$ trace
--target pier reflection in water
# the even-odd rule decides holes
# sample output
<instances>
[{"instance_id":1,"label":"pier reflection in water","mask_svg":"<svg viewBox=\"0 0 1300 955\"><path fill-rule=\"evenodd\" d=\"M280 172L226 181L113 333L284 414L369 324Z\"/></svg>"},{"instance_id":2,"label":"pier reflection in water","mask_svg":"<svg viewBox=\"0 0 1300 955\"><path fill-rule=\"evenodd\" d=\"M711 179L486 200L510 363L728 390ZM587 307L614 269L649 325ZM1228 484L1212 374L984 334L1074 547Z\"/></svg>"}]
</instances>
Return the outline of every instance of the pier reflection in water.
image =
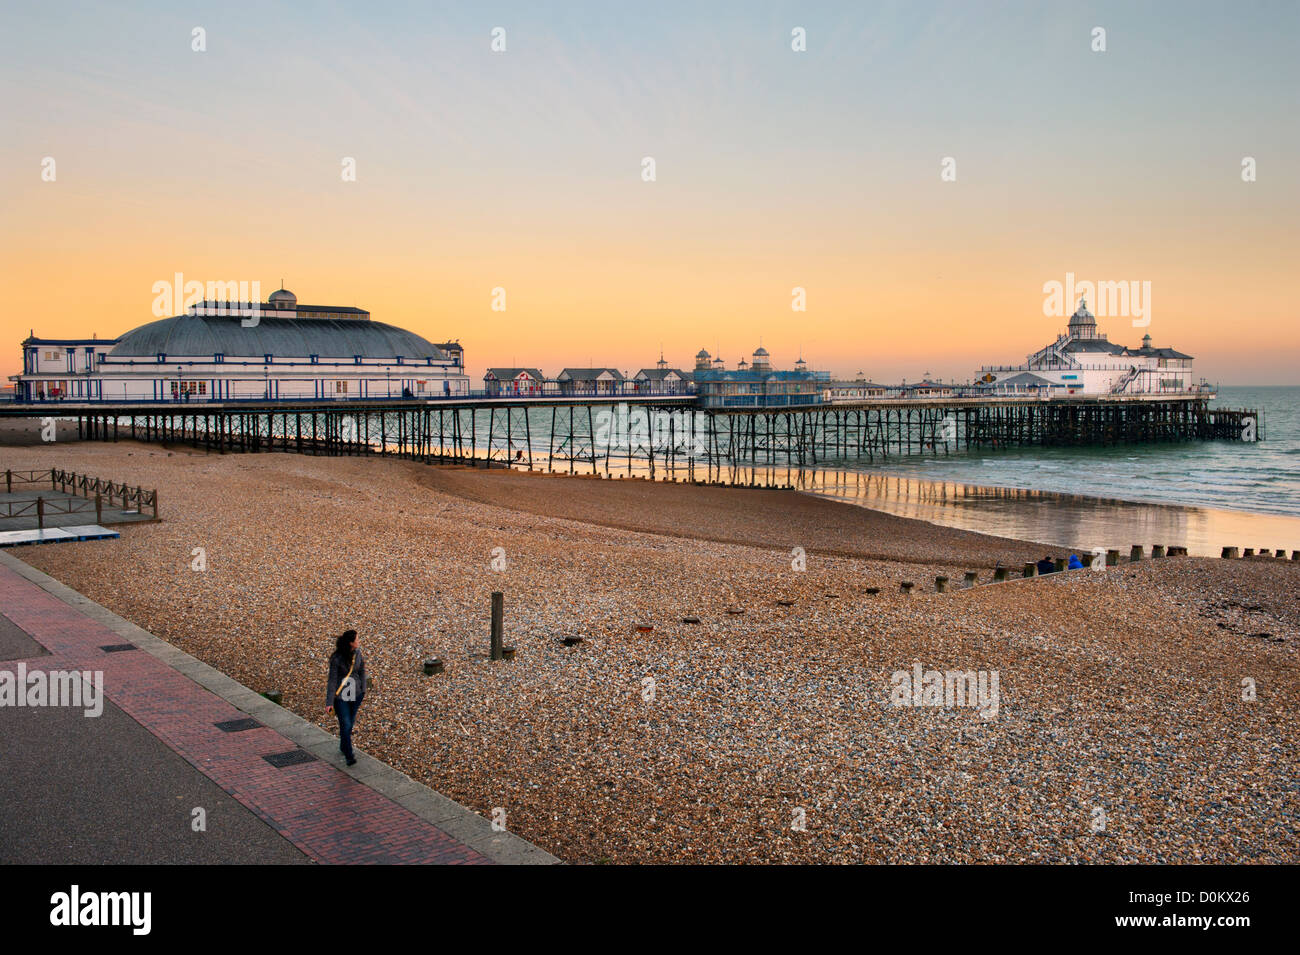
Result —
<instances>
[{"instance_id":1,"label":"pier reflection in water","mask_svg":"<svg viewBox=\"0 0 1300 955\"><path fill-rule=\"evenodd\" d=\"M927 481L869 472L820 471L792 482L808 491L901 516L973 531L1090 550L1094 547L1120 548L1125 554L1131 544L1185 546L1192 555L1219 557L1223 546L1300 549L1300 518L1135 502L1030 490Z\"/></svg>"}]
</instances>

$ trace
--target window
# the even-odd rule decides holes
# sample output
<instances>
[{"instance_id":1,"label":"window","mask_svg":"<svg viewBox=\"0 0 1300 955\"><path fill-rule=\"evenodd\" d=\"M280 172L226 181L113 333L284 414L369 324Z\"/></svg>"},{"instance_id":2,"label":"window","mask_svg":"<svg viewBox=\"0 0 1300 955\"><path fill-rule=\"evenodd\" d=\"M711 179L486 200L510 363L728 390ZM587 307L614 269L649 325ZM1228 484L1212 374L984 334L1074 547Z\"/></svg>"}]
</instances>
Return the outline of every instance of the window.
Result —
<instances>
[{"instance_id":1,"label":"window","mask_svg":"<svg viewBox=\"0 0 1300 955\"><path fill-rule=\"evenodd\" d=\"M354 355L354 363L360 365L362 362L362 355Z\"/></svg>"},{"instance_id":2,"label":"window","mask_svg":"<svg viewBox=\"0 0 1300 955\"><path fill-rule=\"evenodd\" d=\"M319 364L319 355L313 354L309 356L310 364Z\"/></svg>"},{"instance_id":3,"label":"window","mask_svg":"<svg viewBox=\"0 0 1300 955\"><path fill-rule=\"evenodd\" d=\"M395 358L396 364L403 364L403 356L397 355Z\"/></svg>"},{"instance_id":4,"label":"window","mask_svg":"<svg viewBox=\"0 0 1300 955\"><path fill-rule=\"evenodd\" d=\"M162 363L166 361L166 353L158 353L156 357L158 363Z\"/></svg>"},{"instance_id":5,"label":"window","mask_svg":"<svg viewBox=\"0 0 1300 955\"><path fill-rule=\"evenodd\" d=\"M214 356L214 363L224 363L224 353L215 353Z\"/></svg>"},{"instance_id":6,"label":"window","mask_svg":"<svg viewBox=\"0 0 1300 955\"><path fill-rule=\"evenodd\" d=\"M348 381L335 381L335 390L336 394L348 394Z\"/></svg>"},{"instance_id":7,"label":"window","mask_svg":"<svg viewBox=\"0 0 1300 955\"><path fill-rule=\"evenodd\" d=\"M273 354L265 354L264 359L266 364L269 364L273 362Z\"/></svg>"}]
</instances>

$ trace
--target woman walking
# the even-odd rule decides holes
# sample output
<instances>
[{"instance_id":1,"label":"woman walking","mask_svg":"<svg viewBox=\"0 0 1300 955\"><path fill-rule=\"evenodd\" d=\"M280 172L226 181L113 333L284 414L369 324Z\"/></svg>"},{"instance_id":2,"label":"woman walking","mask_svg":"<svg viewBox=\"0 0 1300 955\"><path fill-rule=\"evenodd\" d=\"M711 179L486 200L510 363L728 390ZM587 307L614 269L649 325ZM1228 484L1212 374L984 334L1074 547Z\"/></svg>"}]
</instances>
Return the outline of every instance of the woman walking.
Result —
<instances>
[{"instance_id":1,"label":"woman walking","mask_svg":"<svg viewBox=\"0 0 1300 955\"><path fill-rule=\"evenodd\" d=\"M340 731L340 749L349 766L356 763L351 738L357 714L365 693L366 681L364 660L358 646L356 630L348 630L337 638L335 651L330 658L327 692L327 713L333 712L337 715Z\"/></svg>"}]
</instances>

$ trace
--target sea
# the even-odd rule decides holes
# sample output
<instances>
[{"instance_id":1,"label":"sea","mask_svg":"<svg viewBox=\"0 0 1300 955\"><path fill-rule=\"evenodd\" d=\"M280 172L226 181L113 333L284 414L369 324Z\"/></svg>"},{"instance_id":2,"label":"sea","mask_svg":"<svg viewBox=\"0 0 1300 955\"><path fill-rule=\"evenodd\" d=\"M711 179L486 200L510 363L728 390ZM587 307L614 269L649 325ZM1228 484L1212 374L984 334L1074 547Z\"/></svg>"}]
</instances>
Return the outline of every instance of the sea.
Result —
<instances>
[{"instance_id":1,"label":"sea","mask_svg":"<svg viewBox=\"0 0 1300 955\"><path fill-rule=\"evenodd\" d=\"M1251 442L1194 442L1088 448L1027 448L999 451L955 451L949 455L896 457L867 465L837 464L836 470L819 472L803 489L857 504L939 524L1045 542L1069 548L1120 547L1126 555L1131 544L1187 546L1191 553L1217 557L1224 546L1287 551L1300 550L1300 386L1255 387L1221 387L1212 406L1260 411L1262 441Z\"/></svg>"}]
</instances>

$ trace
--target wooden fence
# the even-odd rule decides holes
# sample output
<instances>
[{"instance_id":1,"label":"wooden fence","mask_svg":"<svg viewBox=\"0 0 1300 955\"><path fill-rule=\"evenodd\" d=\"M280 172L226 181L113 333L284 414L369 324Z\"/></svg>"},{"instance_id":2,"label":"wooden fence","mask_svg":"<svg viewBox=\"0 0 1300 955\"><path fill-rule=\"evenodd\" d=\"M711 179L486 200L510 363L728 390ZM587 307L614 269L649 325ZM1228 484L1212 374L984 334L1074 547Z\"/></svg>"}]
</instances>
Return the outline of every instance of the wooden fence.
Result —
<instances>
[{"instance_id":1,"label":"wooden fence","mask_svg":"<svg viewBox=\"0 0 1300 955\"><path fill-rule=\"evenodd\" d=\"M50 489L85 499L87 503L84 507L72 501L46 501L38 497L36 501L5 501L8 512L0 516L9 517L26 516L35 508L43 528L43 513L80 513L95 509L97 523L104 503L111 507L118 506L125 510L132 507L142 513L148 508L154 518L158 518L158 491L126 485L58 468L45 470L21 471L5 470L5 493L13 493L15 488L42 487L48 485Z\"/></svg>"}]
</instances>

